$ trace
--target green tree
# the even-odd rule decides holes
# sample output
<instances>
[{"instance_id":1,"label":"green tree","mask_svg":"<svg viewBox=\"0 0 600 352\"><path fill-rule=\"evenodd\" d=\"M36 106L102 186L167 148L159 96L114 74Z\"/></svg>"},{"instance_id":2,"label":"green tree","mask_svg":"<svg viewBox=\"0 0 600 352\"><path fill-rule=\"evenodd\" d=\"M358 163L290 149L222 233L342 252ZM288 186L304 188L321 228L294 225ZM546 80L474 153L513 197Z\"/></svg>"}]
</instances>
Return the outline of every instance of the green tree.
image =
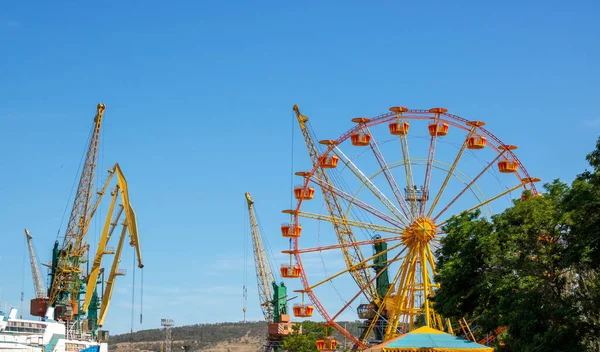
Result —
<instances>
[{"instance_id":1,"label":"green tree","mask_svg":"<svg viewBox=\"0 0 600 352\"><path fill-rule=\"evenodd\" d=\"M317 339L322 338L326 333L325 327L317 323L309 321L304 321L302 324L302 332L300 335L297 328L295 328L293 333L284 338L282 344L282 348L284 351L297 352L310 352L317 351L316 344Z\"/></svg>"},{"instance_id":2,"label":"green tree","mask_svg":"<svg viewBox=\"0 0 600 352\"><path fill-rule=\"evenodd\" d=\"M563 351L600 350L600 282L597 273L600 266L600 138L596 150L586 157L592 169L579 175L570 187L558 181L546 185L543 197L528 197L514 202L513 206L489 220L481 218L479 212L461 215L450 220L445 227L446 236L438 253L438 281L441 286L434 299L435 307L442 315L456 319L464 317L474 320L482 334L503 325L508 328L503 340L512 351Z\"/></svg>"},{"instance_id":3,"label":"green tree","mask_svg":"<svg viewBox=\"0 0 600 352\"><path fill-rule=\"evenodd\" d=\"M577 176L572 185L571 191L565 198L563 206L570 229L565 246L565 265L571 269L571 275L574 282L571 288L582 319L582 339L590 350L600 351L600 276L598 272L600 265L600 137L594 151L586 156L592 170L588 170Z\"/></svg>"}]
</instances>

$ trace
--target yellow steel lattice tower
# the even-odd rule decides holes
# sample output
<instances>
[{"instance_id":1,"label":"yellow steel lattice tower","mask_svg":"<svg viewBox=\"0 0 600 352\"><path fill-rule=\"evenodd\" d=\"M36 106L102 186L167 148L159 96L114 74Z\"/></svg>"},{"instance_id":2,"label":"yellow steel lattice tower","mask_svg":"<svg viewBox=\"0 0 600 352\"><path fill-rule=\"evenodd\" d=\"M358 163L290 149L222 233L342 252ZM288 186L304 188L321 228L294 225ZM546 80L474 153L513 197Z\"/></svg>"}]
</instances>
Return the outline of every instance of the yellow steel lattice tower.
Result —
<instances>
[{"instance_id":1,"label":"yellow steel lattice tower","mask_svg":"<svg viewBox=\"0 0 600 352\"><path fill-rule=\"evenodd\" d=\"M272 284L274 280L273 274L262 239L256 218L253 206L254 202L251 198L250 193L245 193L247 203L251 229L254 258L259 294L259 301L266 321L270 323L274 321L273 314L273 307L271 303L271 300L273 296L273 289Z\"/></svg>"},{"instance_id":2,"label":"yellow steel lattice tower","mask_svg":"<svg viewBox=\"0 0 600 352\"><path fill-rule=\"evenodd\" d=\"M72 209L55 270L49 297L49 306L55 306L59 304L69 307L77 307L77 299L82 282L80 278L83 262L89 247L86 237L92 211L92 192L94 185L102 119L105 108L105 104L98 104L92 133L86 154ZM67 316L72 316L73 312L68 312Z\"/></svg>"},{"instance_id":3,"label":"yellow steel lattice tower","mask_svg":"<svg viewBox=\"0 0 600 352\"><path fill-rule=\"evenodd\" d=\"M365 259L358 246L345 245L357 242L351 228L346 219L342 206L334 193L324 185L331 185L330 178L325 170L317 166L314 174L318 180L322 181L321 185L322 193L324 200L330 215L335 221L332 222L339 243L343 245L342 250L347 268L351 268L350 273L356 282L372 299L377 301L379 297L371 279L371 275L367 268L360 268L359 264ZM301 114L297 105L293 105L293 109L295 113L313 165L319 165L319 153L308 126L308 117ZM321 141L331 149L336 145L332 141Z\"/></svg>"}]
</instances>

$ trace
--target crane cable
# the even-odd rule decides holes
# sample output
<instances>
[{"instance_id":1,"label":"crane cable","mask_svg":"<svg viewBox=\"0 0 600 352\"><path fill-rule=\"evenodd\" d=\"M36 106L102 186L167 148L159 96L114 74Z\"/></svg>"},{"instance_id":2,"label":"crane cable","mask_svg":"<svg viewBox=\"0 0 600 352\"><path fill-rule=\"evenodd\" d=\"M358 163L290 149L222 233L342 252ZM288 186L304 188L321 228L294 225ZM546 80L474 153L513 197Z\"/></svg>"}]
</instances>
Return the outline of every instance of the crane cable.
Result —
<instances>
[{"instance_id":1,"label":"crane cable","mask_svg":"<svg viewBox=\"0 0 600 352\"><path fill-rule=\"evenodd\" d=\"M143 322L143 299L144 275L144 271L142 267L141 269L141 280L140 299L140 324L144 323Z\"/></svg>"},{"instance_id":2,"label":"crane cable","mask_svg":"<svg viewBox=\"0 0 600 352\"><path fill-rule=\"evenodd\" d=\"M244 202L245 224L243 233L244 239L243 237L244 249L244 270L242 300L243 309L244 317L244 322L246 321L247 299L247 293L248 271L248 228L249 218L248 220L249 215L247 209L247 203L245 200Z\"/></svg>"},{"instance_id":3,"label":"crane cable","mask_svg":"<svg viewBox=\"0 0 600 352\"><path fill-rule=\"evenodd\" d=\"M25 270L26 262L25 258L27 254L27 238L25 238L23 255L22 264L22 276L21 295L20 310L21 318L22 318L24 307L24 288L25 282L24 284L25 278Z\"/></svg>"},{"instance_id":4,"label":"crane cable","mask_svg":"<svg viewBox=\"0 0 600 352\"><path fill-rule=\"evenodd\" d=\"M136 257L135 248L132 248L134 253L133 258L133 264L132 269L133 267L132 284L132 291L131 320L131 333L133 333L134 325L134 313L135 293L135 269Z\"/></svg>"},{"instance_id":5,"label":"crane cable","mask_svg":"<svg viewBox=\"0 0 600 352\"><path fill-rule=\"evenodd\" d=\"M291 160L290 171L290 210L293 210L294 179L294 129L296 114L297 113L293 112L291 122L291 155L290 162ZM292 250L292 237L289 240L289 249ZM293 223L293 216L294 215L290 214L290 225L294 224Z\"/></svg>"}]
</instances>

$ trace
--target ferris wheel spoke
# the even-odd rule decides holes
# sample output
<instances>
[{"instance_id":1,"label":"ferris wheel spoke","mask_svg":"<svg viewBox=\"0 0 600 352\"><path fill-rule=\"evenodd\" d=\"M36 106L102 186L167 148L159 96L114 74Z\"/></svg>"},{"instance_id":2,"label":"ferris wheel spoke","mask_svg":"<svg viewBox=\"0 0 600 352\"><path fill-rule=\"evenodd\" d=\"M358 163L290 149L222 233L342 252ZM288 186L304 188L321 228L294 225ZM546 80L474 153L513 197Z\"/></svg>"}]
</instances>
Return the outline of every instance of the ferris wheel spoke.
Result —
<instances>
[{"instance_id":1,"label":"ferris wheel spoke","mask_svg":"<svg viewBox=\"0 0 600 352\"><path fill-rule=\"evenodd\" d=\"M489 162L483 170L465 186L457 196L456 196L432 219L434 222L449 208L468 190L469 190L482 175L506 152L504 150L498 154L493 160Z\"/></svg>"},{"instance_id":2,"label":"ferris wheel spoke","mask_svg":"<svg viewBox=\"0 0 600 352\"><path fill-rule=\"evenodd\" d=\"M283 213L288 213L299 214L297 215L303 218L312 219L323 221L326 221L335 224L343 224L361 228L372 231L379 232L383 232L393 234L402 234L405 228L392 227L386 226L344 218L340 218L332 216L317 213L305 212L301 211L297 212L292 210L287 210Z\"/></svg>"},{"instance_id":3,"label":"ferris wheel spoke","mask_svg":"<svg viewBox=\"0 0 600 352\"><path fill-rule=\"evenodd\" d=\"M413 189L414 181L412 170L412 162L410 156L408 145L408 140L406 134L400 136L401 147L403 159L407 187L408 191ZM417 209L415 202L417 201L411 197L409 198L411 214L413 219L416 217Z\"/></svg>"},{"instance_id":4,"label":"ferris wheel spoke","mask_svg":"<svg viewBox=\"0 0 600 352\"><path fill-rule=\"evenodd\" d=\"M390 170L388 165L385 160L377 143L372 136L372 141L370 147L375 157L378 162L381 169L395 197L403 211L405 219L409 222L411 222L414 220L413 215L410 210L407 203L402 194L394 177ZM408 216L412 217L409 221Z\"/></svg>"},{"instance_id":5,"label":"ferris wheel spoke","mask_svg":"<svg viewBox=\"0 0 600 352\"><path fill-rule=\"evenodd\" d=\"M354 301L362 294L364 294L366 288L372 286L376 279L389 268L390 265L395 262L399 259L404 250L402 250L386 263L385 267L367 283L368 287L361 287L357 294L349 301L348 301L340 311L331 318L331 320L336 320Z\"/></svg>"},{"instance_id":6,"label":"ferris wheel spoke","mask_svg":"<svg viewBox=\"0 0 600 352\"><path fill-rule=\"evenodd\" d=\"M323 172L322 177L317 176L316 180L318 180L317 184L319 184L329 209L331 216L335 214L342 218L343 214L341 205L333 190L338 188L333 187L327 180L326 173ZM347 267L351 267L356 263L361 261L364 257L359 246L342 246L342 250L345 262ZM342 244L356 241L355 237L350 227L344 223L333 223L338 241ZM359 286L369 286L363 283L370 281L370 272L366 269L358 269L350 273ZM373 297L375 294L375 287L369 287L366 292ZM313 183L315 180L313 177Z\"/></svg>"},{"instance_id":7,"label":"ferris wheel spoke","mask_svg":"<svg viewBox=\"0 0 600 352\"><path fill-rule=\"evenodd\" d=\"M424 195L420 204L419 209L419 217L423 217L429 195L429 185L431 177L432 165L434 158L437 140L437 129L436 132L431 135L430 143L425 173L425 178L423 188ZM439 114L436 114L434 122L437 126L439 119Z\"/></svg>"},{"instance_id":8,"label":"ferris wheel spoke","mask_svg":"<svg viewBox=\"0 0 600 352\"><path fill-rule=\"evenodd\" d=\"M466 149L468 140L473 134L477 126L473 126L469 132L460 149L443 182L441 187L431 205L429 211L428 209L427 217L430 217L439 201L439 200L444 192L450 179L453 175L456 168L463 154Z\"/></svg>"},{"instance_id":9,"label":"ferris wheel spoke","mask_svg":"<svg viewBox=\"0 0 600 352\"><path fill-rule=\"evenodd\" d=\"M343 191L336 187L317 178L311 178L310 181L318 185L328 192L334 193L341 198L350 203L359 207L384 221L388 222L390 224L400 228L402 225L398 223L398 220L393 218L388 215L369 205L364 202L359 200L355 197Z\"/></svg>"},{"instance_id":10,"label":"ferris wheel spoke","mask_svg":"<svg viewBox=\"0 0 600 352\"><path fill-rule=\"evenodd\" d=\"M306 291L309 291L340 276L344 273L363 268L367 265L368 262L389 252L401 246L403 243L399 243L385 250L378 253L351 267L345 269L317 283L309 287ZM400 259L393 259L387 262L390 264L395 261L402 259L398 257L406 250L406 247L401 250L395 258L399 258ZM370 285L371 283L366 284Z\"/></svg>"},{"instance_id":11,"label":"ferris wheel spoke","mask_svg":"<svg viewBox=\"0 0 600 352\"><path fill-rule=\"evenodd\" d=\"M344 164L359 180L363 185L367 187L376 198L396 217L398 221L407 226L410 221L407 216L405 211L397 208L385 195L382 191L374 185L370 178L365 175L341 150L338 146L335 149L336 154L341 157L341 159Z\"/></svg>"},{"instance_id":12,"label":"ferris wheel spoke","mask_svg":"<svg viewBox=\"0 0 600 352\"><path fill-rule=\"evenodd\" d=\"M330 250L350 247L354 247L366 245L371 245L379 243L384 243L402 240L402 236L398 236L394 237L390 237L377 239L352 242L347 242L343 244L337 244L325 246L321 246L304 248L296 250L285 250L281 253L289 254L293 254L297 253L304 254L302 253L320 252Z\"/></svg>"},{"instance_id":13,"label":"ferris wheel spoke","mask_svg":"<svg viewBox=\"0 0 600 352\"><path fill-rule=\"evenodd\" d=\"M513 187L502 192L497 195L482 202L477 205L465 210L458 213L457 216L466 213L468 213L489 203L523 186L528 183L533 182L537 182L535 181L539 179L525 178L521 180L521 183ZM445 221L435 226L441 227L443 226L448 222L446 221Z\"/></svg>"}]
</instances>

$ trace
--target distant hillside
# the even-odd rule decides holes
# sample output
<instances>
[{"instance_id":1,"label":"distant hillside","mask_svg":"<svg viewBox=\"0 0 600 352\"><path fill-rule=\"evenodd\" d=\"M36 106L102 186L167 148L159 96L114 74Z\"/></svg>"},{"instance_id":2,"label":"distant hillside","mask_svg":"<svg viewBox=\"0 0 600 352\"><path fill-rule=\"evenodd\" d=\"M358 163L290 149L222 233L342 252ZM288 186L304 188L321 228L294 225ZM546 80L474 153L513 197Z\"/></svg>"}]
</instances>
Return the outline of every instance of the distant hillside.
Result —
<instances>
[{"instance_id":1,"label":"distant hillside","mask_svg":"<svg viewBox=\"0 0 600 352\"><path fill-rule=\"evenodd\" d=\"M174 351L181 351L184 345L190 347L190 351L202 350L222 344L227 343L239 342L245 339L259 347L266 336L267 330L266 322L240 322L237 323L199 324L172 328L173 348ZM133 333L111 336L109 343L109 350L119 351L145 350L160 351L160 344L165 338L165 333L160 329L152 329L138 331Z\"/></svg>"},{"instance_id":2,"label":"distant hillside","mask_svg":"<svg viewBox=\"0 0 600 352\"><path fill-rule=\"evenodd\" d=\"M258 351L265 341L267 330L266 322L239 322L236 323L200 324L172 328L173 351L183 351L184 345L190 351L222 352L235 351L243 352ZM160 351L160 345L166 336L161 329L150 329L110 337L109 348L110 352L143 351ZM341 323L343 327L345 323L348 330L354 334L358 332L358 322ZM344 339L339 335L340 340Z\"/></svg>"}]
</instances>

